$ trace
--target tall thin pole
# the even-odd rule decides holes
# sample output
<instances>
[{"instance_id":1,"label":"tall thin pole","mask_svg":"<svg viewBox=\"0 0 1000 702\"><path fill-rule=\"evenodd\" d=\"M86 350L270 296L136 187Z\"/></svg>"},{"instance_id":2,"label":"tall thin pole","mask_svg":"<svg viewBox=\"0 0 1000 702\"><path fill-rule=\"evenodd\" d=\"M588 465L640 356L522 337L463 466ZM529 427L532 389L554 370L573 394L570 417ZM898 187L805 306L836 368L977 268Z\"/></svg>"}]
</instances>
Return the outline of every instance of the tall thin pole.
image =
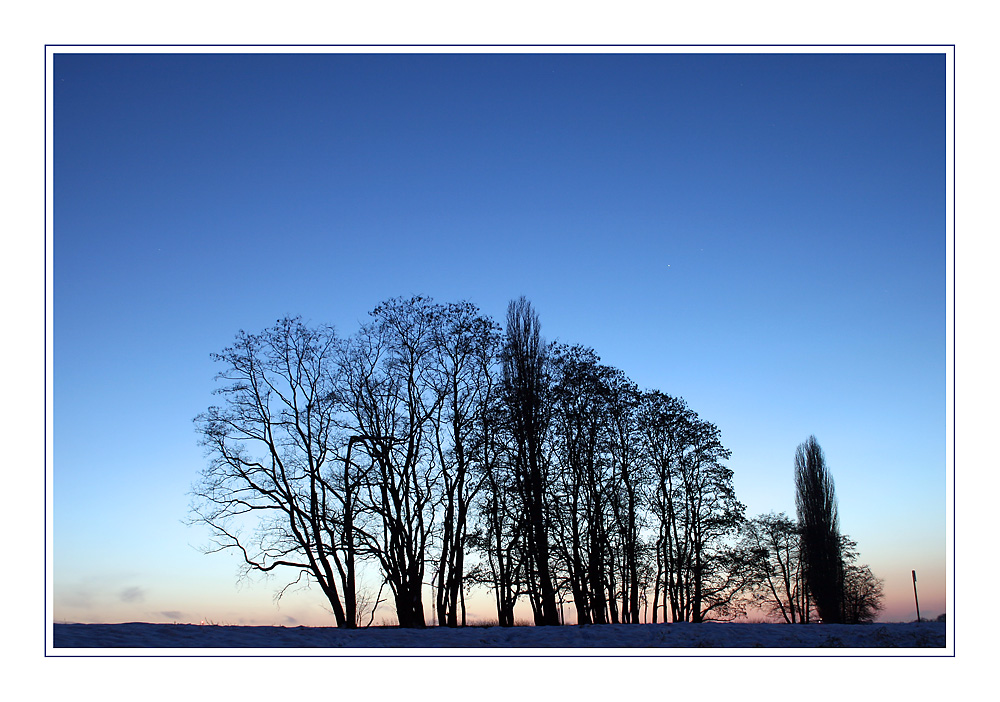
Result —
<instances>
[{"instance_id":1,"label":"tall thin pole","mask_svg":"<svg viewBox=\"0 0 1000 702\"><path fill-rule=\"evenodd\" d=\"M917 579L916 575L915 570L911 570L912 575L914 592L917 616L917 622L921 621L919 609L919 603L917 595Z\"/></svg>"}]
</instances>

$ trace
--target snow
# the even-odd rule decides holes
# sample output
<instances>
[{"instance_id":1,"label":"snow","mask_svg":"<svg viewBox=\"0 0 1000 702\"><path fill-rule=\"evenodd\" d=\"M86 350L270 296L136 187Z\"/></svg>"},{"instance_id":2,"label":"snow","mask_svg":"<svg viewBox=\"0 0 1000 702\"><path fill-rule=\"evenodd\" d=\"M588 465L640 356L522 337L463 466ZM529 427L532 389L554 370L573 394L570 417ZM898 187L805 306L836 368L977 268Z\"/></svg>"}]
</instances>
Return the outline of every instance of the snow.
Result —
<instances>
[{"instance_id":1,"label":"snow","mask_svg":"<svg viewBox=\"0 0 1000 702\"><path fill-rule=\"evenodd\" d=\"M149 655L154 648L173 655L219 655L219 649L237 649L237 653L254 653L322 655L418 655L425 649L432 655L503 655L508 648L516 651L510 655L556 655L555 649L569 649L561 654L594 655L600 651L607 655L671 655L649 649L691 649L687 654L710 655L710 649L726 649L727 656L734 653L733 649L774 655L776 649L789 649L792 655L808 654L801 649L813 649L813 655L835 655L863 649L866 654L948 655L946 624L935 622L856 625L800 625L747 623L661 624L536 627L475 627L457 628L433 627L421 630L380 627L356 630L316 627L240 626L136 623L110 624L53 624L51 655L95 654L94 649L102 649L97 655Z\"/></svg>"}]
</instances>

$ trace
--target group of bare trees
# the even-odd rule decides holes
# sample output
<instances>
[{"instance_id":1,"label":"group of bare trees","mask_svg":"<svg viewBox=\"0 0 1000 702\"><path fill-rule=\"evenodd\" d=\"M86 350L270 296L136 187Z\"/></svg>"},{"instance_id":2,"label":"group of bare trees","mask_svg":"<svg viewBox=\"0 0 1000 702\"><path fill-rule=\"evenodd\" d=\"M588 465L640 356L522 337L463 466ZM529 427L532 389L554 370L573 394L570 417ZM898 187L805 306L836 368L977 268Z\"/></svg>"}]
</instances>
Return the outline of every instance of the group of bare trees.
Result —
<instances>
[{"instance_id":1,"label":"group of bare trees","mask_svg":"<svg viewBox=\"0 0 1000 702\"><path fill-rule=\"evenodd\" d=\"M436 305L420 297L405 301L391 300L372 311L372 320L349 339L338 338L331 327L310 328L298 319L283 319L261 334L239 333L236 343L213 357L224 366L217 378L227 383L216 391L224 400L195 419L211 460L195 488L194 519L211 527L214 537L212 550L236 550L249 571L267 572L286 566L322 588L339 627L356 627L361 621L357 576L360 561L376 563L393 597L400 626L424 626L423 590L430 566L437 586L435 605L440 622L456 623L462 594L466 533L475 483L471 442L490 388L482 370L490 365L498 330L470 304Z\"/></svg>"},{"instance_id":2,"label":"group of bare trees","mask_svg":"<svg viewBox=\"0 0 1000 702\"><path fill-rule=\"evenodd\" d=\"M835 623L863 623L873 621L883 607L882 581L875 576L867 565L857 564L857 544L840 532L833 478L827 467L824 454L815 437L811 436L795 450L795 476L797 520L793 521L783 513L762 515L747 521L742 531L743 547L751 556L758 584L753 593L756 603L789 623L808 623L813 620Z\"/></svg>"},{"instance_id":3,"label":"group of bare trees","mask_svg":"<svg viewBox=\"0 0 1000 702\"><path fill-rule=\"evenodd\" d=\"M340 628L370 623L380 598L359 590L359 568L366 564L380 572L382 589L388 588L400 627L425 627L425 591L430 590L438 624L465 625L468 588L483 585L493 596L500 625L513 625L515 604L530 602L535 624L586 623L700 620L731 617L747 605L749 592L790 621L805 621L818 602L805 582L802 529L783 516L747 521L735 493L719 431L680 400L658 391L641 391L619 370L603 364L592 348L544 342L537 315L525 298L511 302L504 330L469 303L441 304L419 297L385 301L352 337L341 338L328 326L309 327L301 319L283 319L261 334L238 333L235 343L214 357L220 364L221 402L195 419L210 460L194 490L193 518L213 531L213 550L238 552L247 573L290 569L296 582L319 585ZM866 579L846 567L840 582Z\"/></svg>"},{"instance_id":4,"label":"group of bare trees","mask_svg":"<svg viewBox=\"0 0 1000 702\"><path fill-rule=\"evenodd\" d=\"M580 345L546 344L540 338L538 316L523 297L509 306L506 337L502 346L499 390L487 415L476 526L468 542L479 559L470 580L485 585L494 593L499 623L512 624L514 603L526 595L537 625L563 623L569 617L579 623L702 620L711 614L730 616L740 605L739 597L751 573L736 553L733 539L744 516L732 486L732 472L722 464L729 456L714 425L700 419L682 400L657 391L643 392L619 370L601 363L594 350Z\"/></svg>"}]
</instances>

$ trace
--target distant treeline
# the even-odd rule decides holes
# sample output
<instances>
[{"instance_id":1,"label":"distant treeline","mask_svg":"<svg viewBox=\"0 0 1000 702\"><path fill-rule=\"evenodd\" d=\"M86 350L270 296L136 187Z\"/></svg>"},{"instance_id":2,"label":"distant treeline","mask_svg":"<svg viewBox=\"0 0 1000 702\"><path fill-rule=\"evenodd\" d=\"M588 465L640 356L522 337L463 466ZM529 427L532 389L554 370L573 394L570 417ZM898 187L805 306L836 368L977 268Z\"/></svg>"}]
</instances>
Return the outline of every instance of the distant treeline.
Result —
<instances>
[{"instance_id":1,"label":"distant treeline","mask_svg":"<svg viewBox=\"0 0 1000 702\"><path fill-rule=\"evenodd\" d=\"M815 583L808 587L802 521L772 514L748 520L736 495L718 427L700 418L681 398L637 387L622 371L602 363L591 347L544 342L536 312L525 298L510 302L504 329L468 302L442 304L418 297L384 301L352 337L339 337L331 326L308 326L299 318L283 319L259 334L239 333L234 344L217 354L220 403L194 420L211 461L194 487L193 520L209 526L214 538L207 551L234 550L244 560L246 572L286 569L296 573L291 584L308 580L318 585L329 601L338 627L370 624L383 592L359 591L357 573L362 562L376 565L388 587L400 627L424 627L427 584L438 624L454 626L466 624L465 594L476 585L493 594L499 625L513 626L515 604L529 601L536 625L561 625L570 611L578 623L689 621L736 618L750 606L762 607L792 623L816 618ZM834 519L839 567L822 577L842 594L827 620L872 620L881 606L881 582L865 567L855 565L854 543L840 535Z\"/></svg>"}]
</instances>

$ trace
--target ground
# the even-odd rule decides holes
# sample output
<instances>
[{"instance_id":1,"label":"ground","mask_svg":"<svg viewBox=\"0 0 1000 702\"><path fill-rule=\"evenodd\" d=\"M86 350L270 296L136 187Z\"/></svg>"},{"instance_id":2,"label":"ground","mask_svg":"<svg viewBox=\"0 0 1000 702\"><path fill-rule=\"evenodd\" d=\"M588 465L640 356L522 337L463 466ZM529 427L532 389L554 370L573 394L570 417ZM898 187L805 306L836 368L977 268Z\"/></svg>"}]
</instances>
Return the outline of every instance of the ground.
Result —
<instances>
[{"instance_id":1,"label":"ground","mask_svg":"<svg viewBox=\"0 0 1000 702\"><path fill-rule=\"evenodd\" d=\"M52 655L70 654L73 649L104 649L110 654L122 649L184 649L183 653L218 653L217 649L340 649L408 649L462 649L458 655L488 655L502 649L542 649L541 655L554 653L544 649L609 649L609 654L640 653L629 649L761 649L800 649L794 653L803 654L802 649L938 649L947 654L947 627L939 622L856 625L806 625L734 623L611 625L544 627L471 627L455 629L436 627L420 630L381 627L357 630L316 627L233 626L135 623L111 624L53 624Z\"/></svg>"}]
</instances>

